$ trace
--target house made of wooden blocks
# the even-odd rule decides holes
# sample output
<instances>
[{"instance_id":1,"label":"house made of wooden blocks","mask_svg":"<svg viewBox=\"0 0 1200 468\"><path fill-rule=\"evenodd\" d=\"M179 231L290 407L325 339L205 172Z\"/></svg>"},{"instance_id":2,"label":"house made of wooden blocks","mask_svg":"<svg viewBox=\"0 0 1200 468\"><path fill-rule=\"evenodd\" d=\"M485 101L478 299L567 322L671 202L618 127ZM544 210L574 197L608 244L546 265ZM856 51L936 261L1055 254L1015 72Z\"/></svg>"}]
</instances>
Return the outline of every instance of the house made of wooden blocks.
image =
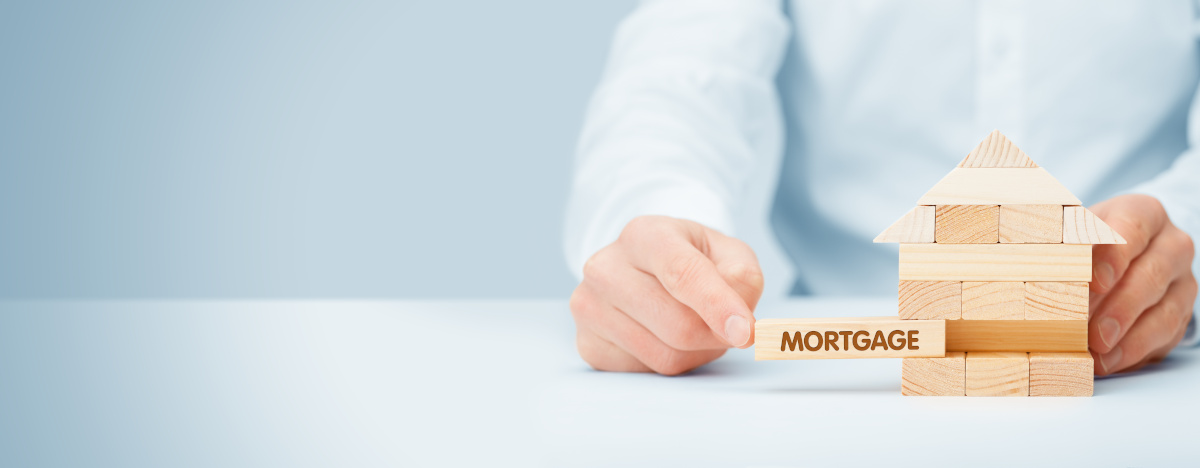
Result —
<instances>
[{"instance_id":1,"label":"house made of wooden blocks","mask_svg":"<svg viewBox=\"0 0 1200 468\"><path fill-rule=\"evenodd\" d=\"M879 235L874 241L900 243L898 302L900 319L946 319L947 355L939 358L905 358L902 367L902 393L906 395L1031 396L1091 396L1093 385L1093 360L1087 349L1087 327L1093 244L1124 244L1123 238L1088 210L1070 192L1001 133L994 131L918 201L918 205Z\"/></svg>"}]
</instances>

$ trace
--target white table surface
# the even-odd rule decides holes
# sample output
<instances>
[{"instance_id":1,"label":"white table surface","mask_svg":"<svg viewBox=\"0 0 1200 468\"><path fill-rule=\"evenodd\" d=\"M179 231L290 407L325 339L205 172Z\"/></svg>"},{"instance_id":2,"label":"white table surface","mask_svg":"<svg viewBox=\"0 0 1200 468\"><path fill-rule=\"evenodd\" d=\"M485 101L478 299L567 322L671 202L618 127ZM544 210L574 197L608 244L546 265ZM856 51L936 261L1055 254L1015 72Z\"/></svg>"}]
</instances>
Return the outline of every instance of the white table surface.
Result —
<instances>
[{"instance_id":1,"label":"white table surface","mask_svg":"<svg viewBox=\"0 0 1200 468\"><path fill-rule=\"evenodd\" d=\"M572 322L563 301L392 302L340 301L136 301L128 302L0 302L0 466L964 466L1200 466L1200 377L1196 351L1175 352L1166 362L1137 374L1097 380L1094 398L921 398L900 396L900 360L753 361L751 350L734 350L716 362L682 378L590 371L574 352ZM799 300L760 309L758 318L894 315L894 300Z\"/></svg>"}]
</instances>

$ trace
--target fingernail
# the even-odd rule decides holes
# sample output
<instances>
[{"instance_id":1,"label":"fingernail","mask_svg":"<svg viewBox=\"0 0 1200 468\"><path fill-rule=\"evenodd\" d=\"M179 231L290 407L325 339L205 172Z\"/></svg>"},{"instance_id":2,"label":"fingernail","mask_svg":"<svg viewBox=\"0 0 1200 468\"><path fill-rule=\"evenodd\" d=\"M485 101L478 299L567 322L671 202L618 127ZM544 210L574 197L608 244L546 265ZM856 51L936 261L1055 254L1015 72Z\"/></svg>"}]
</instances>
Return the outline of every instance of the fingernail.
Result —
<instances>
[{"instance_id":1,"label":"fingernail","mask_svg":"<svg viewBox=\"0 0 1200 468\"><path fill-rule=\"evenodd\" d=\"M1115 273L1113 267L1108 263L1102 262L1097 264L1094 269L1094 273L1097 283L1106 290L1111 288L1114 278Z\"/></svg>"},{"instance_id":2,"label":"fingernail","mask_svg":"<svg viewBox=\"0 0 1200 468\"><path fill-rule=\"evenodd\" d=\"M745 344L750 339L750 331L749 322L740 316L736 315L732 315L727 320L725 324L725 333L727 341L735 347L739 347Z\"/></svg>"},{"instance_id":3,"label":"fingernail","mask_svg":"<svg viewBox=\"0 0 1200 468\"><path fill-rule=\"evenodd\" d=\"M1100 336L1105 345L1112 347L1115 343L1120 332L1120 324L1113 318L1107 317L1101 320L1099 327Z\"/></svg>"},{"instance_id":4,"label":"fingernail","mask_svg":"<svg viewBox=\"0 0 1200 468\"><path fill-rule=\"evenodd\" d=\"M1116 370L1123 356L1122 348L1117 347L1101 357L1101 364L1106 374Z\"/></svg>"}]
</instances>

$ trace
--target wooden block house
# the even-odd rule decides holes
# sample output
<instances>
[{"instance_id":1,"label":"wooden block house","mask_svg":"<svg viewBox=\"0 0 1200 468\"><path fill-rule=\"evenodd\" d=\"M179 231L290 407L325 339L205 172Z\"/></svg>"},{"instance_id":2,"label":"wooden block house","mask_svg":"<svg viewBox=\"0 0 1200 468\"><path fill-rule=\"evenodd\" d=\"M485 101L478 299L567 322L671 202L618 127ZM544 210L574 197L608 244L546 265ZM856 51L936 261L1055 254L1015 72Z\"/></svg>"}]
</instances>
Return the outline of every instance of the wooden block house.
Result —
<instances>
[{"instance_id":1,"label":"wooden block house","mask_svg":"<svg viewBox=\"0 0 1200 468\"><path fill-rule=\"evenodd\" d=\"M1092 392L1093 361L1087 350L1088 284L1091 279L1091 245L1096 244L1124 244L1124 239L1082 205L1078 199L999 131L993 131L954 169L919 199L918 205L881 233L874 241L900 243L898 301L901 320L947 320L947 344L945 357L903 359L903 395L1032 396L1090 396Z\"/></svg>"}]
</instances>

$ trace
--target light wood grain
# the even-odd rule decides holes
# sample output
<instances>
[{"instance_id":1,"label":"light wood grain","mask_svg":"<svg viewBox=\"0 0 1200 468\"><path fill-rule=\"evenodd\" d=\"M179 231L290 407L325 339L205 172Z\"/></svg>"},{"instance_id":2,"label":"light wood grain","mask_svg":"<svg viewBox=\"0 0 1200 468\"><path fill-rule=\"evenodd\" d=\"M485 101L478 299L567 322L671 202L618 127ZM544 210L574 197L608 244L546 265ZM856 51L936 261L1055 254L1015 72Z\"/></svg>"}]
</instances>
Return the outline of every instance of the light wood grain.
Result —
<instances>
[{"instance_id":1,"label":"light wood grain","mask_svg":"<svg viewBox=\"0 0 1200 468\"><path fill-rule=\"evenodd\" d=\"M929 320L933 319L956 320L961 318L961 283L956 281L935 282L917 281L900 281L898 291L899 317L906 320L917 319Z\"/></svg>"},{"instance_id":2,"label":"light wood grain","mask_svg":"<svg viewBox=\"0 0 1200 468\"><path fill-rule=\"evenodd\" d=\"M1029 396L1030 371L1028 354L1020 352L967 352L966 357L966 389L966 396Z\"/></svg>"},{"instance_id":3,"label":"light wood grain","mask_svg":"<svg viewBox=\"0 0 1200 468\"><path fill-rule=\"evenodd\" d=\"M963 320L1023 320L1025 316L1025 287L1023 282L962 282L962 294L961 315Z\"/></svg>"},{"instance_id":4,"label":"light wood grain","mask_svg":"<svg viewBox=\"0 0 1200 468\"><path fill-rule=\"evenodd\" d=\"M935 210L933 206L917 206L891 225L874 239L874 243L933 243L935 239Z\"/></svg>"},{"instance_id":5,"label":"light wood grain","mask_svg":"<svg viewBox=\"0 0 1200 468\"><path fill-rule=\"evenodd\" d=\"M1062 243L1063 235L1063 220L1064 210L1062 205L1001 205L999 216L999 243Z\"/></svg>"},{"instance_id":6,"label":"light wood grain","mask_svg":"<svg viewBox=\"0 0 1200 468\"><path fill-rule=\"evenodd\" d=\"M914 281L1091 281L1091 247L1087 245L1057 244L901 244L899 252L899 279Z\"/></svg>"},{"instance_id":7,"label":"light wood grain","mask_svg":"<svg viewBox=\"0 0 1200 468\"><path fill-rule=\"evenodd\" d=\"M959 352L947 352L945 357L935 358L904 358L902 365L902 395L911 396L965 396L965 353Z\"/></svg>"},{"instance_id":8,"label":"light wood grain","mask_svg":"<svg viewBox=\"0 0 1200 468\"><path fill-rule=\"evenodd\" d=\"M862 318L790 319L759 319L755 325L755 360L886 358L919 357L943 357L945 353L945 320L901 320L896 317L866 317Z\"/></svg>"},{"instance_id":9,"label":"light wood grain","mask_svg":"<svg viewBox=\"0 0 1200 468\"><path fill-rule=\"evenodd\" d=\"M1080 205L1080 201L1043 168L955 168L933 187L918 201L918 205L980 205L1037 204Z\"/></svg>"},{"instance_id":10,"label":"light wood grain","mask_svg":"<svg viewBox=\"0 0 1200 468\"><path fill-rule=\"evenodd\" d=\"M1094 364L1092 355L1088 352L1070 353L1055 353L1033 352L1029 354L1029 396L1093 396Z\"/></svg>"},{"instance_id":11,"label":"light wood grain","mask_svg":"<svg viewBox=\"0 0 1200 468\"><path fill-rule=\"evenodd\" d=\"M1118 233L1087 209L1081 206L1065 206L1064 210L1063 227L1063 242L1069 244L1125 244L1126 240Z\"/></svg>"},{"instance_id":12,"label":"light wood grain","mask_svg":"<svg viewBox=\"0 0 1200 468\"><path fill-rule=\"evenodd\" d=\"M991 244L998 243L999 219L1000 206L996 205L937 205L935 213L935 242L941 244Z\"/></svg>"},{"instance_id":13,"label":"light wood grain","mask_svg":"<svg viewBox=\"0 0 1200 468\"><path fill-rule=\"evenodd\" d=\"M1000 351L1083 352L1088 350L1088 335L1087 322L1079 320L951 320L945 322L946 346L947 351Z\"/></svg>"},{"instance_id":14,"label":"light wood grain","mask_svg":"<svg viewBox=\"0 0 1200 468\"><path fill-rule=\"evenodd\" d=\"M1026 282L1025 287L1025 320L1087 320L1089 316L1089 287L1087 282Z\"/></svg>"},{"instance_id":15,"label":"light wood grain","mask_svg":"<svg viewBox=\"0 0 1200 468\"><path fill-rule=\"evenodd\" d=\"M1029 168L1038 167L1026 154L1010 140L997 130L993 130L985 139L978 144L958 166L965 168Z\"/></svg>"}]
</instances>

